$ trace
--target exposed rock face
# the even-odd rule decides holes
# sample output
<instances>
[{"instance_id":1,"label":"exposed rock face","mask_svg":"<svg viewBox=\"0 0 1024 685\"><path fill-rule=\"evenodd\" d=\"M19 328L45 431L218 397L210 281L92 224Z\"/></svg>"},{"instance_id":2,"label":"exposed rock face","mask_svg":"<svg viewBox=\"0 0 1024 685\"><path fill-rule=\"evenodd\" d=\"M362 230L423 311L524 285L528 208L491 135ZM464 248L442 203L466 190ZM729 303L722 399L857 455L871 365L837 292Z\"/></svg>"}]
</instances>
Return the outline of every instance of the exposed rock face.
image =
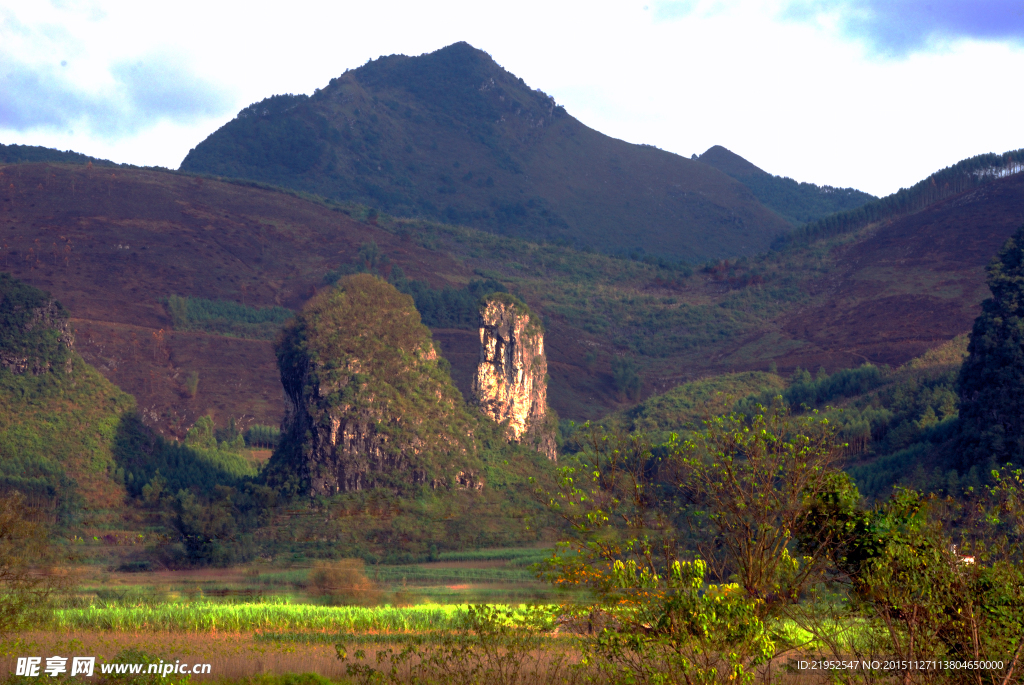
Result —
<instances>
[{"instance_id":1,"label":"exposed rock face","mask_svg":"<svg viewBox=\"0 0 1024 685\"><path fill-rule=\"evenodd\" d=\"M336 288L320 293L306 305L286 332L277 350L283 385L292 406L284 423L282 445L272 458L271 477L282 482L294 474L309 495L323 495L381 487L399 491L423 485L439 488L479 489L483 485L474 453L473 422L435 350L428 329L421 324L410 297L368 274L343 277Z\"/></svg>"},{"instance_id":2,"label":"exposed rock face","mask_svg":"<svg viewBox=\"0 0 1024 685\"><path fill-rule=\"evenodd\" d=\"M69 374L72 370L72 351L74 339L66 310L46 293L12 278L6 274L0 274L0 367L16 374L40 375L51 370L59 370Z\"/></svg>"},{"instance_id":3,"label":"exposed rock face","mask_svg":"<svg viewBox=\"0 0 1024 685\"><path fill-rule=\"evenodd\" d=\"M506 424L506 436L510 442L521 442L534 447L553 460L557 457L553 430L549 423L549 410L546 403L547 365L544 350L543 330L537 317L519 299L503 294L497 294L488 298L481 311L480 339L481 343L480 359L473 381L473 394L484 413L496 422Z\"/></svg>"}]
</instances>

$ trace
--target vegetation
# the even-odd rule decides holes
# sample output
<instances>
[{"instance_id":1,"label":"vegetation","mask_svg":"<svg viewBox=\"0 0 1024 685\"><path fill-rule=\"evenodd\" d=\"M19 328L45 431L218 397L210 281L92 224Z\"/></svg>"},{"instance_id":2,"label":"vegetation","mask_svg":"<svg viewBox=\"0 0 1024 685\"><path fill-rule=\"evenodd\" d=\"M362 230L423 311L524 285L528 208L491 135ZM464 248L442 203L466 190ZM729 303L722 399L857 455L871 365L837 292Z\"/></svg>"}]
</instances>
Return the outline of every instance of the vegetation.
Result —
<instances>
[{"instance_id":1,"label":"vegetation","mask_svg":"<svg viewBox=\"0 0 1024 685\"><path fill-rule=\"evenodd\" d=\"M798 368L787 380L775 373L749 372L719 376L683 384L666 393L650 397L632 408L609 416L600 423L610 429L642 432L655 444L667 443L672 432L687 434L700 430L704 422L723 412L735 411L749 417L757 414L760 406L771 406L777 399L797 414L817 410L832 423L845 446L843 463L865 496L885 498L895 483L960 497L969 487L979 488L985 473L980 467L961 467L948 442L957 436L957 375L967 347L966 336L961 336L896 370L867 364L829 374L820 368L816 375ZM569 450L578 449L578 438L570 429L565 438Z\"/></svg>"},{"instance_id":2,"label":"vegetation","mask_svg":"<svg viewBox=\"0 0 1024 685\"><path fill-rule=\"evenodd\" d=\"M697 158L701 162L715 167L747 186L758 200L788 220L795 225L806 224L840 212L855 209L876 198L864 192L851 188L837 188L830 186L820 186L810 183L799 183L791 178L772 175L767 173L721 146L715 145Z\"/></svg>"},{"instance_id":3,"label":"vegetation","mask_svg":"<svg viewBox=\"0 0 1024 685\"><path fill-rule=\"evenodd\" d=\"M903 188L893 194L866 204L856 209L846 210L810 223L775 240L772 249L781 249L805 244L825 237L854 231L871 223L893 218L918 211L943 199L986 184L1008 175L1019 173L1024 163L1024 148L1000 154L988 153L966 159L933 174L907 189Z\"/></svg>"},{"instance_id":4,"label":"vegetation","mask_svg":"<svg viewBox=\"0 0 1024 685\"><path fill-rule=\"evenodd\" d=\"M366 486L387 486L401 492L431 482L453 483L455 471L478 472L482 469L472 437L479 419L468 410L435 352L429 330L421 324L410 297L398 292L393 286L369 274L358 274L340 279L336 287L319 294L303 308L278 345L277 352L284 389L299 408L269 466L284 478L295 472L303 475L302 490L309 491L324 478L333 491L353 489L366 478ZM382 457L396 466L389 469L362 467L362 471L346 472L361 468L353 461L336 469L354 481L334 482L339 477L318 461L327 455L313 455L312 431L321 431L333 421L348 425L373 425L373 433L381 436ZM343 459L355 460L358 455L338 455ZM373 441L370 434L359 439Z\"/></svg>"},{"instance_id":5,"label":"vegetation","mask_svg":"<svg viewBox=\"0 0 1024 685\"><path fill-rule=\"evenodd\" d=\"M990 654L1006 655L979 673L937 664L937 673L916 673L908 665L895 666L904 683L940 676L952 682L1010 683L1021 663L1024 621L1019 593L1024 584L1020 498L1024 493L1024 472L1004 469L966 502L897 489L888 500L866 507L850 477L834 469L842 452L835 428L822 416L793 417L777 406L749 417L738 414L714 418L684 441L674 438L652 450L642 434L625 435L592 428L562 469L558 489L547 494L551 508L571 525L561 551L548 561L548 576L559 585L592 587L596 600L572 608L591 625L604 625L599 638L585 645L596 665L624 680L655 683L667 674L709 682L772 680L771 658L796 645L804 658L875 660L894 655L905 664L923 659L986 660ZM874 677L869 666L856 680ZM733 578L736 585L714 585Z\"/></svg>"},{"instance_id":6,"label":"vegetation","mask_svg":"<svg viewBox=\"0 0 1024 685\"><path fill-rule=\"evenodd\" d=\"M373 582L368 579L364 572L364 562L360 559L348 559L331 562L323 562L315 566L310 576L311 594L318 597L324 597L333 603L349 604L358 603L376 604L380 596Z\"/></svg>"},{"instance_id":7,"label":"vegetation","mask_svg":"<svg viewBox=\"0 0 1024 685\"><path fill-rule=\"evenodd\" d=\"M83 165L90 164L109 167L128 166L117 164L108 160L99 159L69 150L64 151L38 146L31 146L14 144L10 145L0 144L0 163L13 163L40 162Z\"/></svg>"},{"instance_id":8,"label":"vegetation","mask_svg":"<svg viewBox=\"0 0 1024 685\"><path fill-rule=\"evenodd\" d=\"M1024 334L1019 323L1024 313L1024 226L1006 243L988 267L988 285L993 296L982 303L982 313L976 320L971 334L967 357L960 372L957 384L960 412L962 460L960 466L963 470L979 463L988 470L1007 461L1024 462Z\"/></svg>"},{"instance_id":9,"label":"vegetation","mask_svg":"<svg viewBox=\"0 0 1024 685\"><path fill-rule=\"evenodd\" d=\"M73 352L66 311L47 294L0 273L0 373L0 490L22 492L31 507L44 511L62 529L82 523L83 513L93 523L109 515L122 504L124 474L115 459L111 445L121 418L134 410L134 399L119 390Z\"/></svg>"},{"instance_id":10,"label":"vegetation","mask_svg":"<svg viewBox=\"0 0 1024 685\"><path fill-rule=\"evenodd\" d=\"M294 317L294 311L281 307L254 308L230 301L187 297L172 295L167 298L166 305L175 329L184 331L198 330L235 337L266 340L273 340L279 333L284 323Z\"/></svg>"},{"instance_id":11,"label":"vegetation","mask_svg":"<svg viewBox=\"0 0 1024 685\"><path fill-rule=\"evenodd\" d=\"M324 278L325 283L333 285L344 275L360 273L369 273L388 281L400 292L411 296L423 323L431 328L458 328L475 330L479 324L479 306L482 299L490 294L508 291L504 285L494 279L472 280L461 290L449 286L439 289L426 282L406 278L401 268L395 266L386 254L382 253L374 241L362 245L351 263L328 273Z\"/></svg>"},{"instance_id":12,"label":"vegetation","mask_svg":"<svg viewBox=\"0 0 1024 685\"><path fill-rule=\"evenodd\" d=\"M0 496L0 638L4 638L37 622L56 594L66 588L68 579L59 567L58 552L48 544L46 527L31 519L32 511L27 509L24 496L18 491Z\"/></svg>"},{"instance_id":13,"label":"vegetation","mask_svg":"<svg viewBox=\"0 0 1024 685\"><path fill-rule=\"evenodd\" d=\"M50 298L48 294L13 278L9 274L0 272L0 352L3 356L3 369L21 373L28 372L36 375L51 370L63 371L71 353L71 337L67 330L67 313L61 305Z\"/></svg>"},{"instance_id":14,"label":"vegetation","mask_svg":"<svg viewBox=\"0 0 1024 685\"><path fill-rule=\"evenodd\" d=\"M813 183L799 182L787 177L765 174L750 176L738 179L747 186L758 200L781 215L796 226L811 223L841 212L853 211L877 198L854 188L838 188L830 186L819 186Z\"/></svg>"},{"instance_id":15,"label":"vegetation","mask_svg":"<svg viewBox=\"0 0 1024 685\"><path fill-rule=\"evenodd\" d=\"M259 448L272 449L277 446L280 436L280 429L276 427L256 424L245 430L244 437L244 441L247 446Z\"/></svg>"},{"instance_id":16,"label":"vegetation","mask_svg":"<svg viewBox=\"0 0 1024 685\"><path fill-rule=\"evenodd\" d=\"M353 202L375 208L371 222L378 211L397 216L467 225L496 234L622 254L638 250L692 263L711 258L755 253L790 225L759 203L739 183L718 172L650 146L633 145L608 138L578 123L548 96L501 68L485 53L464 43L457 43L423 56L383 56L335 79L312 95L275 95L240 111L238 116L196 146L180 164L183 171L276 184L343 202ZM672 177L682 192L666 190L663 178ZM699 187L710 201L691 198ZM561 145L562 136L573 136L574 146ZM735 217L754 230L738 228Z\"/></svg>"},{"instance_id":17,"label":"vegetation","mask_svg":"<svg viewBox=\"0 0 1024 685\"><path fill-rule=\"evenodd\" d=\"M466 620L466 607L452 605L444 606L424 604L410 607L374 607L296 605L280 602L267 602L256 604L232 604L198 601L189 603L167 603L155 606L90 607L77 609L62 609L54 612L53 628L67 630L172 631L191 632L208 631L214 629L233 632L263 630L281 631L286 630L346 632L351 631L391 631L398 632L441 629L458 626Z\"/></svg>"}]
</instances>

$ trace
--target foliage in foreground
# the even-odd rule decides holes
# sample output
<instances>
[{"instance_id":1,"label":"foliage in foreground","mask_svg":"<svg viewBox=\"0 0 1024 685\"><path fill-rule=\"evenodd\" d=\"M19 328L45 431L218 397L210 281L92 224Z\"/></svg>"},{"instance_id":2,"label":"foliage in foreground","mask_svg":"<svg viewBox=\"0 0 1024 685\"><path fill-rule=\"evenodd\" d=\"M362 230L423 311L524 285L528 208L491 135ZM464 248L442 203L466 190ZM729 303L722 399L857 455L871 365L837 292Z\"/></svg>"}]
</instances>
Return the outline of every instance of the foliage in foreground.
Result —
<instances>
[{"instance_id":1,"label":"foliage in foreground","mask_svg":"<svg viewBox=\"0 0 1024 685\"><path fill-rule=\"evenodd\" d=\"M431 636L429 640L421 638L411 640L402 647L387 647L377 652L374 659L369 659L365 651L342 643L336 645L337 657L345 663L347 675L360 683L409 683L460 685L511 685L515 683L562 683L585 682L578 659L571 649L550 649L549 636L553 627L552 609L537 607L501 607L482 605L467 608L464 625Z\"/></svg>"},{"instance_id":2,"label":"foliage in foreground","mask_svg":"<svg viewBox=\"0 0 1024 685\"><path fill-rule=\"evenodd\" d=\"M768 622L783 604L797 597L820 566L821 556L792 557L796 537L807 529L803 497L827 489L830 465L837 455L834 432L825 421L811 417L793 419L778 405L748 420L739 414L713 419L706 429L681 442L674 437L659 451L666 456L656 459L642 436L591 431L575 461L562 467L557 491L549 494L549 506L565 520L570 532L561 552L548 562L548 577L563 587L587 588L596 593L597 603L575 613L604 625L600 636L587 647L605 672L636 682L748 682L776 653ZM713 575L711 585L705 577L710 565Z\"/></svg>"},{"instance_id":3,"label":"foliage in foreground","mask_svg":"<svg viewBox=\"0 0 1024 685\"><path fill-rule=\"evenodd\" d=\"M53 597L68 585L69 578L60 566L58 551L48 545L45 527L27 518L24 498L19 492L0 497L0 638L23 629L41 619Z\"/></svg>"},{"instance_id":4,"label":"foliage in foreground","mask_svg":"<svg viewBox=\"0 0 1024 685\"><path fill-rule=\"evenodd\" d=\"M571 531L560 553L548 562L548 578L563 586L587 587L595 593L594 603L572 609L601 633L584 647L607 670L630 682L733 682L772 678L773 657L792 647L833 660L894 658L905 663L944 659L999 662L988 670L920 671L904 664L888 674L869 670L830 674L841 681L872 682L885 674L909 683L941 681L1004 684L1020 678L1024 648L1024 471L993 472L993 485L965 503L898 489L890 500L866 508L852 480L833 466L839 450L835 429L823 418L790 416L778 406L758 413L714 418L684 442L673 440L652 452L640 435L609 434L595 428L574 462L562 467L558 489L548 494L550 507L567 521Z\"/></svg>"}]
</instances>

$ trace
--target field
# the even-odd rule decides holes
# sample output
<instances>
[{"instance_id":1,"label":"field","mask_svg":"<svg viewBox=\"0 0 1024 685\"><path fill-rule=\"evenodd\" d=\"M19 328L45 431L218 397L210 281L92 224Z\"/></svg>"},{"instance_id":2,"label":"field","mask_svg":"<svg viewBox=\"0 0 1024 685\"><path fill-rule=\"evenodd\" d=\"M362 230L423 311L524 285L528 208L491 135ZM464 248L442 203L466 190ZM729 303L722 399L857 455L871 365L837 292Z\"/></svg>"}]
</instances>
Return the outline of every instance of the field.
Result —
<instances>
[{"instance_id":1,"label":"field","mask_svg":"<svg viewBox=\"0 0 1024 685\"><path fill-rule=\"evenodd\" d=\"M15 657L27 654L67 654L96 656L99 661L160 659L212 663L211 675L192 679L235 679L263 674L314 673L327 678L344 680L345 668L335 652L335 644L356 645L370 655L411 641L429 641L469 628L469 602L495 602L513 606L521 602L555 603L567 599L536 579L529 566L547 555L551 550L528 548L485 550L438 555L438 561L415 565L371 567L366 570L380 592L377 606L333 605L332 599L310 595L310 565L256 566L145 573L114 573L90 567L78 568L79 590L47 622L26 633L0 657L0 672L12 672Z\"/></svg>"}]
</instances>

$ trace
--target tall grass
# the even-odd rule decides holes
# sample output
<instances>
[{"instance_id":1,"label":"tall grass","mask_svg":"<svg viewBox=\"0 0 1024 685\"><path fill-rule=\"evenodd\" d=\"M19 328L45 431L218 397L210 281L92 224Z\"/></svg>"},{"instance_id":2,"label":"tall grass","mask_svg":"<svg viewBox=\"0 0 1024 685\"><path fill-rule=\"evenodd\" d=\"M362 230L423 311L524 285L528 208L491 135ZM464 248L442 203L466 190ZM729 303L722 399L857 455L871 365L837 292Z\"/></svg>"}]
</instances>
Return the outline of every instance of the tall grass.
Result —
<instances>
[{"instance_id":1,"label":"tall grass","mask_svg":"<svg viewBox=\"0 0 1024 685\"><path fill-rule=\"evenodd\" d=\"M222 604L203 601L185 604L166 604L153 606L111 607L95 607L56 610L52 619L54 628L64 630L151 631L198 632L222 631L231 632L266 631L386 631L390 632L448 630L465 627L467 614L467 605L426 604L408 607L336 607L264 603L254 604Z\"/></svg>"}]
</instances>

